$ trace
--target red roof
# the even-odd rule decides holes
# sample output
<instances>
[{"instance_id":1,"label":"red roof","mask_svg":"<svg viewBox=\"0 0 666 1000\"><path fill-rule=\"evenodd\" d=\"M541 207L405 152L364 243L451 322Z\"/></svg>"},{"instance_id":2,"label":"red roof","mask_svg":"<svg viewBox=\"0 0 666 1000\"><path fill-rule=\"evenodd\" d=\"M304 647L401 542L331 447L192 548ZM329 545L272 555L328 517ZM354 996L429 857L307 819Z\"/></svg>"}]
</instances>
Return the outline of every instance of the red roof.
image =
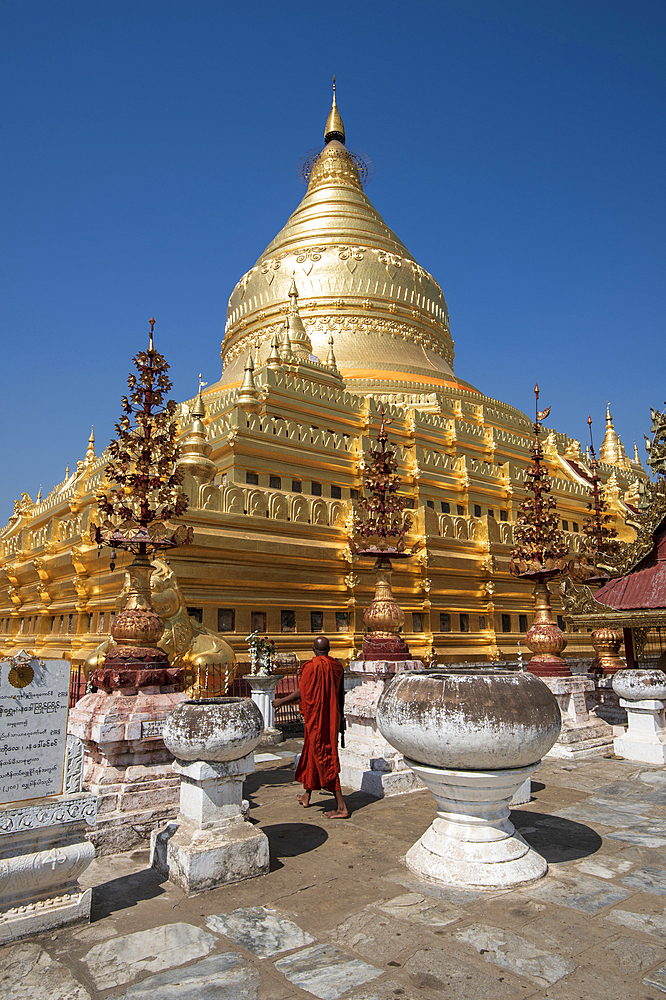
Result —
<instances>
[{"instance_id":1,"label":"red roof","mask_svg":"<svg viewBox=\"0 0 666 1000\"><path fill-rule=\"evenodd\" d=\"M612 579L597 591L594 596L597 601L616 610L655 609L666 609L666 521L663 521L654 536L654 546L651 552L633 569L624 577Z\"/></svg>"}]
</instances>

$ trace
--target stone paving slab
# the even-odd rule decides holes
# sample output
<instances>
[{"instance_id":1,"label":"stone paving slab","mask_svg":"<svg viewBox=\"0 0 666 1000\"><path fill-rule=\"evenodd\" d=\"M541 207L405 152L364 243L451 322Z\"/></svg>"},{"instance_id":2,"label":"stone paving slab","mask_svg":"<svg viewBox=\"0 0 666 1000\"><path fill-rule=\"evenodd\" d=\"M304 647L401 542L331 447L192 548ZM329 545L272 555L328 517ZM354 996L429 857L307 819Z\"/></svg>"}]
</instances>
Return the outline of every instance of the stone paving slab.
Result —
<instances>
[{"instance_id":1,"label":"stone paving slab","mask_svg":"<svg viewBox=\"0 0 666 1000\"><path fill-rule=\"evenodd\" d=\"M404 854L434 818L434 801L426 790L376 802L359 792L347 796L353 813L348 821L326 821L322 812L332 803L329 794L314 795L312 807L304 811L296 802L292 760L300 744L291 740L264 760L244 786L252 818L269 836L272 860L270 874L190 897L147 867L147 850L93 861L82 881L93 888L92 925L64 929L0 948L0 998L6 1000L296 1000L515 1000L519 997L559 1000L662 1000L666 995L666 770L607 758L575 762L545 761L534 784L532 801L513 811L515 823L527 840L548 859L550 871L544 880L515 890L480 892L440 887L413 876L404 865Z\"/></svg>"}]
</instances>

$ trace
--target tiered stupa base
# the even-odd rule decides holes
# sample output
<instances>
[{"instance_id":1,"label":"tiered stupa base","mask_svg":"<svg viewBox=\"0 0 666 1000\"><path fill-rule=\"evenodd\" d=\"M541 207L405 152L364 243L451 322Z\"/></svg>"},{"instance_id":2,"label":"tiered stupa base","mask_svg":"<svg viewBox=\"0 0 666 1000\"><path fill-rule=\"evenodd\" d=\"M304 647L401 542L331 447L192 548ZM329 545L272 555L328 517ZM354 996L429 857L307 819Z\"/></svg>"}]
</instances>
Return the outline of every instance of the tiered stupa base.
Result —
<instances>
[{"instance_id":1,"label":"tiered stupa base","mask_svg":"<svg viewBox=\"0 0 666 1000\"><path fill-rule=\"evenodd\" d=\"M69 713L68 730L82 740L85 748L84 787L98 796L98 817L96 830L90 834L98 856L132 849L146 842L155 827L175 817L178 811L180 780L171 767L173 757L162 742L161 731L167 714L186 696L173 684L159 686L129 687L109 692L101 691L84 696Z\"/></svg>"},{"instance_id":2,"label":"tiered stupa base","mask_svg":"<svg viewBox=\"0 0 666 1000\"><path fill-rule=\"evenodd\" d=\"M533 882L545 875L548 867L546 862L516 831L509 817L509 804L513 796L539 766L538 762L525 767L493 771L467 771L435 768L409 761L409 765L432 793L437 803L437 816L429 828L406 855L407 866L415 874L429 881L455 887L487 889L503 889Z\"/></svg>"}]
</instances>

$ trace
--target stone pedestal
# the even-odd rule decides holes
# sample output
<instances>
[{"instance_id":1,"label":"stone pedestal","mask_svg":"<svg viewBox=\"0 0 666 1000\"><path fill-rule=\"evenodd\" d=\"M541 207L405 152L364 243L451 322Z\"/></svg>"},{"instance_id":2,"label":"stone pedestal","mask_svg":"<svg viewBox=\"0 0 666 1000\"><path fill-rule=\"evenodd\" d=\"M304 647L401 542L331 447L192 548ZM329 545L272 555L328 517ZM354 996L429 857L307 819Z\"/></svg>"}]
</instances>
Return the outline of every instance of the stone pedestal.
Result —
<instances>
[{"instance_id":1,"label":"stone pedestal","mask_svg":"<svg viewBox=\"0 0 666 1000\"><path fill-rule=\"evenodd\" d=\"M209 761L175 761L172 768L180 777L180 810L176 821L151 835L151 865L188 893L199 892L267 873L269 869L269 844L266 835L246 820L243 807L242 789L245 776L254 771L254 754L250 753L239 759L221 762Z\"/></svg>"},{"instance_id":2,"label":"stone pedestal","mask_svg":"<svg viewBox=\"0 0 666 1000\"><path fill-rule=\"evenodd\" d=\"M345 787L366 792L378 798L421 789L423 785L411 768L406 765L402 754L388 743L377 729L376 714L378 700L387 685L396 673L423 669L423 662L416 660L396 661L352 661L349 668L354 675L362 679L362 683L348 692L345 698L345 715L347 727L345 735L345 748L339 750L341 784Z\"/></svg>"},{"instance_id":3,"label":"stone pedestal","mask_svg":"<svg viewBox=\"0 0 666 1000\"><path fill-rule=\"evenodd\" d=\"M84 696L70 712L68 729L83 742L85 749L84 787L98 797L98 825L91 837L99 856L129 850L147 841L152 829L177 815L181 782L170 766L174 757L165 747L161 734L164 721L169 713L186 695L169 686L121 689L107 693L102 691Z\"/></svg>"},{"instance_id":4,"label":"stone pedestal","mask_svg":"<svg viewBox=\"0 0 666 1000\"><path fill-rule=\"evenodd\" d=\"M587 676L578 676L560 677L541 676L541 680L545 683L556 697L562 716L562 728L559 738L547 755L553 757L582 759L601 756L613 751L613 733L612 726L588 712L585 693L595 691L595 680Z\"/></svg>"},{"instance_id":5,"label":"stone pedestal","mask_svg":"<svg viewBox=\"0 0 666 1000\"><path fill-rule=\"evenodd\" d=\"M470 888L507 888L531 882L542 877L547 871L547 863L516 831L509 817L509 802L518 790L539 766L538 762L525 767L493 771L465 771L429 767L409 760L409 765L433 794L437 804L437 817L419 840L406 854L407 867L420 877L449 885Z\"/></svg>"},{"instance_id":6,"label":"stone pedestal","mask_svg":"<svg viewBox=\"0 0 666 1000\"><path fill-rule=\"evenodd\" d=\"M272 702L275 696L275 691L281 677L272 675L247 675L246 679L252 690L252 700L260 710L264 723L264 730L261 740L260 746L269 746L277 744L284 740L284 734L275 727L275 717Z\"/></svg>"},{"instance_id":7,"label":"stone pedestal","mask_svg":"<svg viewBox=\"0 0 666 1000\"><path fill-rule=\"evenodd\" d=\"M655 699L631 700L620 699L620 706L627 711L628 727L625 734L614 739L614 748L617 755L626 759L661 766L666 765L666 732L665 701Z\"/></svg>"},{"instance_id":8,"label":"stone pedestal","mask_svg":"<svg viewBox=\"0 0 666 1000\"><path fill-rule=\"evenodd\" d=\"M587 695L588 708L597 718L602 720L611 726L627 726L627 713L620 703L620 699L613 689L612 684L612 676L601 676L594 674L589 675L594 679L595 690Z\"/></svg>"},{"instance_id":9,"label":"stone pedestal","mask_svg":"<svg viewBox=\"0 0 666 1000\"><path fill-rule=\"evenodd\" d=\"M93 859L96 851L87 836L95 826L97 799L94 795L80 791L83 756L81 744L70 737L67 744L64 773L63 794L29 800L0 807L0 944L74 923L89 922L92 893L91 889L81 890L77 880Z\"/></svg>"}]
</instances>

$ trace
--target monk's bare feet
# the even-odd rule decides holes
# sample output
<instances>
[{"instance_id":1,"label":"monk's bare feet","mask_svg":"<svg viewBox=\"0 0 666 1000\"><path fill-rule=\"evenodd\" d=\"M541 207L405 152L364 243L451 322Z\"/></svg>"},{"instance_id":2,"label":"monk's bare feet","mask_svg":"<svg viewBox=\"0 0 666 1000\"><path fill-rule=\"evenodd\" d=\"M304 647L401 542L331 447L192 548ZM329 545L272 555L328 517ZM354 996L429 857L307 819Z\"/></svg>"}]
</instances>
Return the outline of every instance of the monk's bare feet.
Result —
<instances>
[{"instance_id":1,"label":"monk's bare feet","mask_svg":"<svg viewBox=\"0 0 666 1000\"><path fill-rule=\"evenodd\" d=\"M304 808L308 808L310 804L310 792L306 791L295 796L297 800Z\"/></svg>"},{"instance_id":2,"label":"monk's bare feet","mask_svg":"<svg viewBox=\"0 0 666 1000\"><path fill-rule=\"evenodd\" d=\"M336 808L335 810L324 812L324 817L331 819L341 819L349 817L349 813L346 807L340 808Z\"/></svg>"}]
</instances>

